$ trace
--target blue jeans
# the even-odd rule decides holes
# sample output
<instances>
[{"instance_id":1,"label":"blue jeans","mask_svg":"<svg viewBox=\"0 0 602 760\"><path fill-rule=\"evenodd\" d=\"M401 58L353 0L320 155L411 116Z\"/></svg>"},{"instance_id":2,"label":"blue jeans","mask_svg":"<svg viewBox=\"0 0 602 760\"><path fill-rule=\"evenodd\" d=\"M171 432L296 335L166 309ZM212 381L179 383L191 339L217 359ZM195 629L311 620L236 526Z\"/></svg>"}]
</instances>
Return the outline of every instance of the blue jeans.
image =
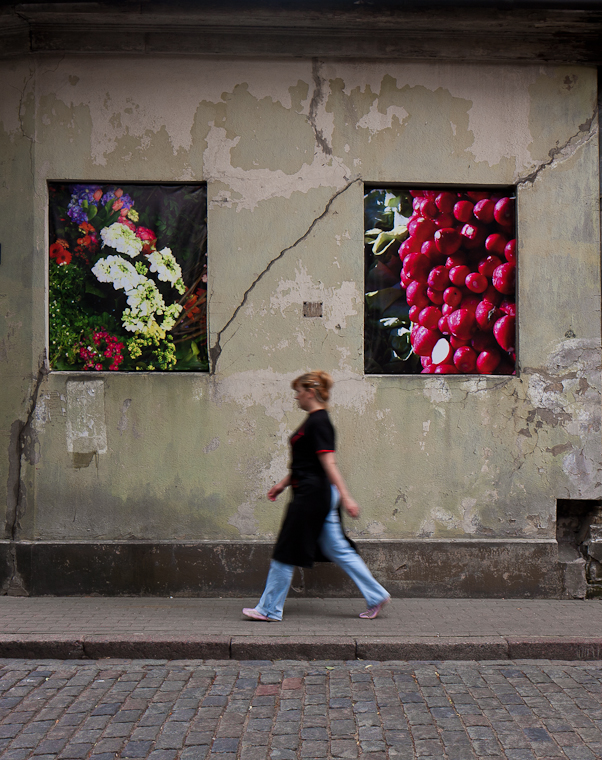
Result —
<instances>
[{"instance_id":1,"label":"blue jeans","mask_svg":"<svg viewBox=\"0 0 602 760\"><path fill-rule=\"evenodd\" d=\"M375 580L365 563L344 537L337 509L339 495L337 489L332 485L332 496L331 509L323 526L318 542L323 554L343 570L354 582L364 597L368 607L373 607L390 596L384 587ZM260 613L272 619L281 620L285 601L292 581L294 566L272 559L264 591L256 608Z\"/></svg>"}]
</instances>

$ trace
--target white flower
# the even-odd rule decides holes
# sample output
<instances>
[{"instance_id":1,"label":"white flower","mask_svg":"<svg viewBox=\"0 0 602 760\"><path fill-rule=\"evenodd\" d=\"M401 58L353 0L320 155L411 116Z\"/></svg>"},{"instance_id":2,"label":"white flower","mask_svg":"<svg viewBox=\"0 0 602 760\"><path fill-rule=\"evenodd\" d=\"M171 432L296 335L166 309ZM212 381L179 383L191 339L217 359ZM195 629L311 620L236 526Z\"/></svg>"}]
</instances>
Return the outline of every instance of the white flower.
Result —
<instances>
[{"instance_id":1,"label":"white flower","mask_svg":"<svg viewBox=\"0 0 602 760\"><path fill-rule=\"evenodd\" d=\"M116 222L111 225L102 229L100 232L104 247L106 245L116 249L118 252L123 253L133 258L139 255L143 247L143 243L128 226L118 222Z\"/></svg>"},{"instance_id":2,"label":"white flower","mask_svg":"<svg viewBox=\"0 0 602 760\"><path fill-rule=\"evenodd\" d=\"M134 266L120 256L111 255L103 259L100 259L91 270L100 282L108 282L112 284L115 289L131 290L147 281L145 277L137 272Z\"/></svg>"},{"instance_id":3,"label":"white flower","mask_svg":"<svg viewBox=\"0 0 602 760\"><path fill-rule=\"evenodd\" d=\"M162 296L154 282L148 279L131 290L126 291L128 304L135 313L142 316L149 316L155 313L163 313L166 307Z\"/></svg>"},{"instance_id":4,"label":"white flower","mask_svg":"<svg viewBox=\"0 0 602 760\"><path fill-rule=\"evenodd\" d=\"M157 273L159 280L169 282L177 287L178 281L181 281L182 275L181 267L177 262L170 249L166 247L160 251L154 251L147 257L150 264L150 270Z\"/></svg>"},{"instance_id":5,"label":"white flower","mask_svg":"<svg viewBox=\"0 0 602 760\"><path fill-rule=\"evenodd\" d=\"M133 313L130 309L126 308L123 312L122 317L122 323L125 329L132 332L145 332L146 324L138 315Z\"/></svg>"},{"instance_id":6,"label":"white flower","mask_svg":"<svg viewBox=\"0 0 602 760\"><path fill-rule=\"evenodd\" d=\"M175 324L179 315L182 312L183 308L180 304L174 303L165 309L163 320L161 324L161 328L166 331L169 331Z\"/></svg>"}]
</instances>

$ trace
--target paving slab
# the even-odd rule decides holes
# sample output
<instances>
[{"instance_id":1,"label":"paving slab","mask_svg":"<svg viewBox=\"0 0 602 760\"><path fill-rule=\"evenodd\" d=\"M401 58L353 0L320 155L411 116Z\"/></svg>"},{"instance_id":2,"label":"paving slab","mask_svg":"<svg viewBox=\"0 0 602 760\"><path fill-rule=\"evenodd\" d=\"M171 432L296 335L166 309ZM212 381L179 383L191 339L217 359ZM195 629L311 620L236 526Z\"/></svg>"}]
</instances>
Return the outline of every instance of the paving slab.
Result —
<instances>
[{"instance_id":1,"label":"paving slab","mask_svg":"<svg viewBox=\"0 0 602 760\"><path fill-rule=\"evenodd\" d=\"M344 659L397 660L444 659L467 660L539 659L590 660L602 659L602 602L597 600L469 599L393 599L376 620L364 620L357 616L366 607L362 599L291 598L287 602L283 622L271 623L247 620L241 613L242 607L255 605L257 599L228 599L133 597L16 597L0 596L0 657L78 659L110 657L164 659Z\"/></svg>"}]
</instances>

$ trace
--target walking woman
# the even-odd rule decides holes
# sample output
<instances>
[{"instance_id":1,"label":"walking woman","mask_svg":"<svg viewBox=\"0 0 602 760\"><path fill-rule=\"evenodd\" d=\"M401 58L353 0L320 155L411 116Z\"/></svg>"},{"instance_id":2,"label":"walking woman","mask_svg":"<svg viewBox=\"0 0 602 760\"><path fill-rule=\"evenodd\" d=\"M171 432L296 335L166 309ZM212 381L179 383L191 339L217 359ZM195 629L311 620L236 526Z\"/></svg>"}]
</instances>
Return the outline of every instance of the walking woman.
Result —
<instances>
[{"instance_id":1,"label":"walking woman","mask_svg":"<svg viewBox=\"0 0 602 760\"><path fill-rule=\"evenodd\" d=\"M359 614L359 618L375 619L390 597L388 592L375 580L367 567L343 533L338 510L339 498L342 508L353 518L359 517L359 506L350 495L336 463L335 452L335 433L327 411L327 404L333 380L326 372L319 370L299 376L291 383L299 407L309 415L291 437L292 459L289 475L269 490L267 496L272 501L290 485L293 492L275 547L264 592L256 608L243 608L243 614L250 619L265 621L280 621L295 567L311 568L320 554L343 569L355 583L366 600L367 610Z\"/></svg>"}]
</instances>

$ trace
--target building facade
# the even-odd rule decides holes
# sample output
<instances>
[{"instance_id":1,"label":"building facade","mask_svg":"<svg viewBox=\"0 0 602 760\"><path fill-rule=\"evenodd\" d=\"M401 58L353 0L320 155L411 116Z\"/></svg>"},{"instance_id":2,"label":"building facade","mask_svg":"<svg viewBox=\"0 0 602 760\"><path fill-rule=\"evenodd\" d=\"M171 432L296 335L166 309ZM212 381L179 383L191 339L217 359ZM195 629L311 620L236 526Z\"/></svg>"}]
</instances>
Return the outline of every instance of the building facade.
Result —
<instances>
[{"instance_id":1,"label":"building facade","mask_svg":"<svg viewBox=\"0 0 602 760\"><path fill-rule=\"evenodd\" d=\"M558 17L548 10L493 15L487 4L471 13L461 8L402 13L385 7L378 16L332 6L280 15L268 7L196 11L180 5L167 17L151 2L151 16L114 12L59 11L41 3L4 11L0 114L0 245L1 482L6 485L4 537L0 542L0 583L4 593L250 595L262 584L285 501L270 504L264 493L287 471L288 437L301 420L289 383L303 371L323 367L336 379L331 410L338 434L339 465L363 513L348 529L377 576L395 596L583 596L596 587L597 553L574 548L594 539L602 482L600 423L600 186L597 49L600 18L591 10ZM207 371L58 370L49 365L49 204L51 183L111 187L137 183L207 187ZM364 193L372 187L513 188L517 209L517 367L515 375L366 374L364 370ZM318 566L295 577L296 593L331 596L356 593L333 567ZM523 13L542 13L550 27L584 29L579 42L538 33Z\"/></svg>"}]
</instances>

